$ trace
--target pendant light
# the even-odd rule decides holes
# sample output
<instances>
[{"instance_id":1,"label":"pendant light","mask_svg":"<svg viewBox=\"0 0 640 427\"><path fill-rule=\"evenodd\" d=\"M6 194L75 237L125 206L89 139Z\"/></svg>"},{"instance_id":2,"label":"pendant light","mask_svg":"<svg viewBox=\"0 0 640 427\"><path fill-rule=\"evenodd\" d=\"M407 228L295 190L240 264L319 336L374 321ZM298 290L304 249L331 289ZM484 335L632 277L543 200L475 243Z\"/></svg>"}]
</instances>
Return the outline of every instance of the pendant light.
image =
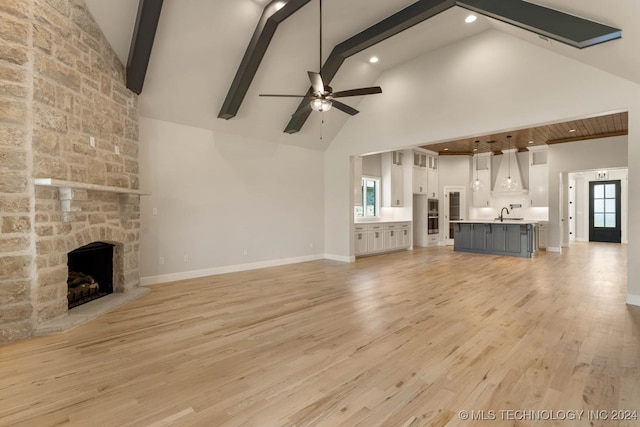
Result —
<instances>
[{"instance_id":1,"label":"pendant light","mask_svg":"<svg viewBox=\"0 0 640 427\"><path fill-rule=\"evenodd\" d=\"M476 148L476 153L474 156L476 160L476 166L475 164L476 174L476 178L471 184L471 188L473 192L479 192L483 190L484 186L484 185L480 179L479 181L478 170L478 149ZM476 146L477 147L479 143L479 139L475 141Z\"/></svg>"},{"instance_id":2,"label":"pendant light","mask_svg":"<svg viewBox=\"0 0 640 427\"><path fill-rule=\"evenodd\" d=\"M508 175L507 179L503 182L502 186L504 190L513 190L517 187L517 183L516 181L512 179L511 175L510 162L511 155L510 148L511 147L510 142L512 137L511 135L507 135L507 148L508 148L506 153L508 157Z\"/></svg>"}]
</instances>

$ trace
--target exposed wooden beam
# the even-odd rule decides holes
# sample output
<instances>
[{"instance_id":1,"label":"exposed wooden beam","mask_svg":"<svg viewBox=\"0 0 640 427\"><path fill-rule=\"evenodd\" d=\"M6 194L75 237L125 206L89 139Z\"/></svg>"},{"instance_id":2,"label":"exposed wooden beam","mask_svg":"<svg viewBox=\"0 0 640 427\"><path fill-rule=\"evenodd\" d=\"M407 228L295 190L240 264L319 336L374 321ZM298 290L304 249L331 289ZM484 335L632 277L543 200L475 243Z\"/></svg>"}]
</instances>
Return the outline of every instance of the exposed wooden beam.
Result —
<instances>
[{"instance_id":1,"label":"exposed wooden beam","mask_svg":"<svg viewBox=\"0 0 640 427\"><path fill-rule=\"evenodd\" d=\"M586 136L580 136L551 140L547 141L546 144L549 145L557 144L561 143L574 142L593 139L597 139L604 138L628 135L628 130L624 130L622 131L618 131L599 134Z\"/></svg>"},{"instance_id":2,"label":"exposed wooden beam","mask_svg":"<svg viewBox=\"0 0 640 427\"><path fill-rule=\"evenodd\" d=\"M338 71L345 59L388 38L453 6L459 6L505 22L578 48L582 48L622 37L621 30L571 15L552 9L536 5L523 0L457 0L451 1L421 0L345 41L336 46L322 68L323 79L327 85ZM298 132L302 127L312 112L308 111L303 114L293 115L284 131L290 134Z\"/></svg>"},{"instance_id":3,"label":"exposed wooden beam","mask_svg":"<svg viewBox=\"0 0 640 427\"><path fill-rule=\"evenodd\" d=\"M265 7L249 44L219 113L217 118L230 119L236 116L253 79L279 24L312 0L290 0L282 7L278 9L278 1L274 0Z\"/></svg>"},{"instance_id":4,"label":"exposed wooden beam","mask_svg":"<svg viewBox=\"0 0 640 427\"><path fill-rule=\"evenodd\" d=\"M552 9L521 0L459 0L455 3L459 6L496 19L580 49L622 37L621 30L602 24Z\"/></svg>"},{"instance_id":5,"label":"exposed wooden beam","mask_svg":"<svg viewBox=\"0 0 640 427\"><path fill-rule=\"evenodd\" d=\"M405 30L438 14L454 6L456 0L421 0L372 26L335 46L322 68L321 74L326 85L334 78L337 72L347 58ZM293 115L284 132L291 134L300 131L312 111L307 111L301 114ZM298 111L306 100L302 100L296 111Z\"/></svg>"},{"instance_id":6,"label":"exposed wooden beam","mask_svg":"<svg viewBox=\"0 0 640 427\"><path fill-rule=\"evenodd\" d=\"M139 0L138 11L127 63L127 88L139 95L142 90L149 62L162 7L164 0Z\"/></svg>"}]
</instances>

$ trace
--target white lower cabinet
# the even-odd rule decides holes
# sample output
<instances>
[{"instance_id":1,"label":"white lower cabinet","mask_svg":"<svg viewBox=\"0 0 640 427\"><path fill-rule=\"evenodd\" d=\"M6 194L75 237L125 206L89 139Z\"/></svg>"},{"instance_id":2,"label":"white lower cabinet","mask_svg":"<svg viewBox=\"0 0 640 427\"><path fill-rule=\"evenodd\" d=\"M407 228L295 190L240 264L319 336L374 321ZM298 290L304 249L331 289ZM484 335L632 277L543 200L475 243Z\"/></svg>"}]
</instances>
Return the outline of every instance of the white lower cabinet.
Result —
<instances>
[{"instance_id":1,"label":"white lower cabinet","mask_svg":"<svg viewBox=\"0 0 640 427\"><path fill-rule=\"evenodd\" d=\"M396 224L386 224L384 227L384 251L391 251L397 249L398 245L398 235L396 227Z\"/></svg>"},{"instance_id":2,"label":"white lower cabinet","mask_svg":"<svg viewBox=\"0 0 640 427\"><path fill-rule=\"evenodd\" d=\"M355 256L366 254L368 250L368 233L366 225L360 225L356 224L354 228L355 232L354 235Z\"/></svg>"},{"instance_id":3,"label":"white lower cabinet","mask_svg":"<svg viewBox=\"0 0 640 427\"><path fill-rule=\"evenodd\" d=\"M400 223L398 228L399 236L398 235L399 243L399 248L408 248L412 246L412 232L411 223Z\"/></svg>"},{"instance_id":4,"label":"white lower cabinet","mask_svg":"<svg viewBox=\"0 0 640 427\"><path fill-rule=\"evenodd\" d=\"M546 222L540 222L538 227L539 233L539 247L540 249L544 249L546 250L548 243L548 223Z\"/></svg>"},{"instance_id":5,"label":"white lower cabinet","mask_svg":"<svg viewBox=\"0 0 640 427\"><path fill-rule=\"evenodd\" d=\"M354 237L355 255L357 256L387 252L411 248L411 238L412 234L410 222L388 223L356 224L354 228Z\"/></svg>"},{"instance_id":6,"label":"white lower cabinet","mask_svg":"<svg viewBox=\"0 0 640 427\"><path fill-rule=\"evenodd\" d=\"M375 225L370 225L369 228L367 240L367 253L372 253L381 252L384 248L384 239L382 227L382 224L377 224Z\"/></svg>"}]
</instances>

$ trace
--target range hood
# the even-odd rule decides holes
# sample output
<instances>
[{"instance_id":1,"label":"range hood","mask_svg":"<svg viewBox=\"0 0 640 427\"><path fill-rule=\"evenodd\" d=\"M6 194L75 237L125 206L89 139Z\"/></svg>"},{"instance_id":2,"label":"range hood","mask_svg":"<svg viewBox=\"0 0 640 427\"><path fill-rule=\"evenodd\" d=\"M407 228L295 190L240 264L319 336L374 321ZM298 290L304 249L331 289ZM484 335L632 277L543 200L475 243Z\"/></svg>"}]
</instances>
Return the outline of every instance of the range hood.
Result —
<instances>
[{"instance_id":1,"label":"range hood","mask_svg":"<svg viewBox=\"0 0 640 427\"><path fill-rule=\"evenodd\" d=\"M505 150L502 150L503 155L501 159L494 186L492 193L498 195L521 195L527 193L527 189L523 188L523 181L517 158L517 149L509 149ZM505 188L503 185L510 176L514 183L511 188Z\"/></svg>"}]
</instances>

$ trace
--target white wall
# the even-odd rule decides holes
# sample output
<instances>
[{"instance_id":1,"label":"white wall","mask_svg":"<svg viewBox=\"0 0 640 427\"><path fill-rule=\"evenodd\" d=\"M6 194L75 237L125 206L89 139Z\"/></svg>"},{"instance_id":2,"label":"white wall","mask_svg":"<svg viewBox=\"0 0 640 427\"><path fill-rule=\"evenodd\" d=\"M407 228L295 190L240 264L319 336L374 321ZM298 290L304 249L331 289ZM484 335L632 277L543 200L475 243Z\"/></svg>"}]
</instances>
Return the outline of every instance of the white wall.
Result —
<instances>
[{"instance_id":1,"label":"white wall","mask_svg":"<svg viewBox=\"0 0 640 427\"><path fill-rule=\"evenodd\" d=\"M628 167L628 136L622 136L614 137L551 145L549 149L548 161L549 165L549 198L550 206L549 210L550 224L553 217L556 224L560 223L560 183L563 182L564 201L568 200L568 194L569 172L611 168ZM564 228L559 227L549 230L549 248L559 250L560 246L566 246L569 242L569 226L568 209L564 207L562 214L563 223L568 225ZM563 179L559 178L562 173Z\"/></svg>"},{"instance_id":2,"label":"white wall","mask_svg":"<svg viewBox=\"0 0 640 427\"><path fill-rule=\"evenodd\" d=\"M377 97L364 98L359 107L361 113L348 121L325 153L326 200L325 237L326 253L348 258L353 252L349 240L352 230L349 218L352 194L349 177L349 155L380 151L454 139L471 137L616 111L629 110L629 159L635 159L636 165L630 162L629 187L640 186L640 114L640 86L631 82L493 30L418 58L384 73L378 82L385 92ZM629 256L640 255L640 197L629 194ZM629 300L640 302L640 267L629 264ZM559 246L559 204L554 200L549 209L549 233L558 237L549 244ZM559 195L556 188L549 197Z\"/></svg>"},{"instance_id":3,"label":"white wall","mask_svg":"<svg viewBox=\"0 0 640 427\"><path fill-rule=\"evenodd\" d=\"M141 207L142 224L140 257L141 275L144 284L194 277L267 265L315 259L323 256L324 246L324 161L322 152L262 141L251 140L156 120L140 118L140 163L141 187L153 194L142 198ZM159 257L164 258L164 265L159 263Z\"/></svg>"}]
</instances>

